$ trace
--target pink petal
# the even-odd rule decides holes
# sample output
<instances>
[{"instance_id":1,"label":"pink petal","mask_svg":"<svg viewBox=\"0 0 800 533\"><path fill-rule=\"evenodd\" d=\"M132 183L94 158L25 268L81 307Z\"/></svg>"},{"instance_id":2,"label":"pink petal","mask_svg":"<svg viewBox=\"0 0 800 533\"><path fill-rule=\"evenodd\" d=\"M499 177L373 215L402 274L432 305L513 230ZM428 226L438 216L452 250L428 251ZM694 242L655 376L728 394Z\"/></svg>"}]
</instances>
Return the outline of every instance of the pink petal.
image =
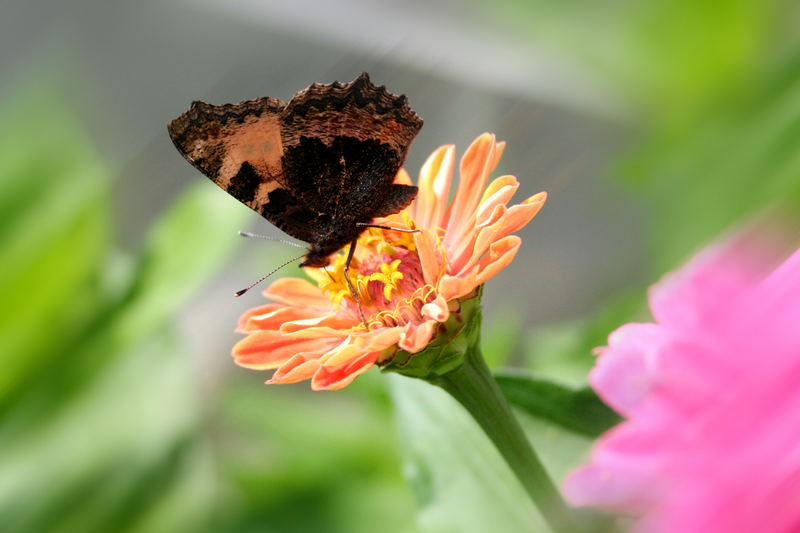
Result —
<instances>
[{"instance_id":1,"label":"pink petal","mask_svg":"<svg viewBox=\"0 0 800 533\"><path fill-rule=\"evenodd\" d=\"M603 400L623 416L630 416L639 405L648 397L657 375L659 359L668 340L666 330L654 324L640 324L632 323L620 327L609 336L609 347L603 349L595 367L590 374L589 381Z\"/></svg>"}]
</instances>

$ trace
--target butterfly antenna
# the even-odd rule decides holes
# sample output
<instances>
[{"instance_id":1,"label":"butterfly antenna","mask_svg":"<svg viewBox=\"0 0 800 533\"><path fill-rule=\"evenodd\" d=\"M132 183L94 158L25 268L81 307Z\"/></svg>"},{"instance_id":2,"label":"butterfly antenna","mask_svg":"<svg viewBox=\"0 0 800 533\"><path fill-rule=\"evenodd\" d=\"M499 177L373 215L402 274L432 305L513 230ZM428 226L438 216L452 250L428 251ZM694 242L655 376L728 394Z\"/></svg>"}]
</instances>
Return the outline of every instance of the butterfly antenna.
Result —
<instances>
[{"instance_id":1,"label":"butterfly antenna","mask_svg":"<svg viewBox=\"0 0 800 533\"><path fill-rule=\"evenodd\" d=\"M281 265L246 288L238 291L235 293L235 297L239 297L246 293L251 289L263 281L282 268L304 257L306 255L304 254L287 261Z\"/></svg>"},{"instance_id":2,"label":"butterfly antenna","mask_svg":"<svg viewBox=\"0 0 800 533\"><path fill-rule=\"evenodd\" d=\"M244 237L253 238L258 238L275 242L279 242L285 244L299 248L305 248L305 247L294 242L283 239L275 238L263 235L253 233L245 231L239 231L239 235Z\"/></svg>"}]
</instances>

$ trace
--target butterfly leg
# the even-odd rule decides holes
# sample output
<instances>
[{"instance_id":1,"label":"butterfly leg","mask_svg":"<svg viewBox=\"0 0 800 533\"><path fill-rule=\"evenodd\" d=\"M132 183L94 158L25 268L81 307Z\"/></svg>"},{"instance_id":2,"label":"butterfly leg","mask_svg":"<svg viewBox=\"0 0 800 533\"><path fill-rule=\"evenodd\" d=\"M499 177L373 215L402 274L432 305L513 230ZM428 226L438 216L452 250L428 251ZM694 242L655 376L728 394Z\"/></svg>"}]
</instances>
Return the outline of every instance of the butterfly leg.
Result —
<instances>
[{"instance_id":1,"label":"butterfly leg","mask_svg":"<svg viewBox=\"0 0 800 533\"><path fill-rule=\"evenodd\" d=\"M344 268L344 276L351 293L356 303L361 320L367 330L369 330L369 328L361 307L360 300L357 293L354 288L348 274L350 264L353 257L355 248L358 240L354 240L350 245Z\"/></svg>"}]
</instances>

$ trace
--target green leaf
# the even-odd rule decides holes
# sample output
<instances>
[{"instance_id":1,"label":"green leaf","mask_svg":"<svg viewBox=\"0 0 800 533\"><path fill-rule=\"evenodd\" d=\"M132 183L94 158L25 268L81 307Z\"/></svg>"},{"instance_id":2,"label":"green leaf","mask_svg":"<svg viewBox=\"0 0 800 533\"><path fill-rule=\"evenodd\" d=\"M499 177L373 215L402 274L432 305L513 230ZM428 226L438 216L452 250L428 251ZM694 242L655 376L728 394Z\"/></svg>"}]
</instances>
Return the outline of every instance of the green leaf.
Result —
<instances>
[{"instance_id":1,"label":"green leaf","mask_svg":"<svg viewBox=\"0 0 800 533\"><path fill-rule=\"evenodd\" d=\"M479 426L455 400L442 390L419 380L386 374L396 409L400 447L404 463L404 471L417 499L419 528L424 533L462 532L466 533L491 531L514 532L550 532L521 485ZM558 482L582 460L591 443L586 438L573 432L564 431L547 422L524 416L519 419L552 478Z\"/></svg>"},{"instance_id":2,"label":"green leaf","mask_svg":"<svg viewBox=\"0 0 800 533\"><path fill-rule=\"evenodd\" d=\"M487 364L490 368L500 367L508 364L518 347L523 329L523 313L503 307L498 309L491 316L483 318L483 329L481 335L482 350Z\"/></svg>"},{"instance_id":3,"label":"green leaf","mask_svg":"<svg viewBox=\"0 0 800 533\"><path fill-rule=\"evenodd\" d=\"M530 416L548 421L567 430L592 438L597 437L621 421L621 417L602 402L590 388L573 389L520 371L502 371L495 374L495 378L508 402L524 411Z\"/></svg>"},{"instance_id":4,"label":"green leaf","mask_svg":"<svg viewBox=\"0 0 800 533\"><path fill-rule=\"evenodd\" d=\"M581 70L592 77L589 82L595 92L607 91L615 96L619 104L628 107L637 120L648 116L660 121L671 121L694 108L715 102L721 93L727 94L739 84L748 83L763 64L765 56L796 36L796 25L786 14L787 6L779 0L739 0L721 3L711 0L620 0L613 2L602 2L543 0L502 0L484 11L487 16L500 17L509 27L530 38L530 49L550 51L559 62Z\"/></svg>"},{"instance_id":5,"label":"green leaf","mask_svg":"<svg viewBox=\"0 0 800 533\"><path fill-rule=\"evenodd\" d=\"M6 426L0 436L0 469L4 474L0 482L0 521L3 531L25 532L48 531L109 531L144 520L162 497L168 497L190 467L213 474L213 464L187 461L193 456L197 434L199 410L192 392L194 386L187 358L174 357L175 345L161 338L126 350L69 397L69 406L57 410L48 418L36 417L29 431L17 432ZM207 482L206 490L187 493L193 504L192 513L183 518L187 524L199 525L191 516L206 510L213 494ZM18 418L26 413L25 409L18 409Z\"/></svg>"},{"instance_id":6,"label":"green leaf","mask_svg":"<svg viewBox=\"0 0 800 533\"><path fill-rule=\"evenodd\" d=\"M247 371L246 379L234 381L221 398L216 420L226 444L218 450L218 463L228 485L227 499L220 502L224 531L259 531L267 524L275 531L323 531L333 533L364 533L375 531L375 524L382 524L379 530L394 533L409 532L413 524L413 500L402 478L385 390L378 391L376 387L385 384L385 377L374 370L362 376L346 390L331 394L310 392L307 383L282 387L264 387L262 377ZM353 502L359 502L357 510L353 508ZM365 387L364 381L375 381Z\"/></svg>"},{"instance_id":7,"label":"green leaf","mask_svg":"<svg viewBox=\"0 0 800 533\"><path fill-rule=\"evenodd\" d=\"M654 237L651 242L655 271L659 274L676 266L697 249L717 237L734 223L776 204L795 214L800 210L800 110L800 52L759 79L761 84L744 98L732 101L696 116L685 124L652 137L628 162L627 173L637 181L648 196Z\"/></svg>"},{"instance_id":8,"label":"green leaf","mask_svg":"<svg viewBox=\"0 0 800 533\"><path fill-rule=\"evenodd\" d=\"M422 533L484 533L488 531L501 531L505 533L547 531L547 527L519 482L478 425L457 402L444 391L423 381L390 374L386 374L396 409L400 447L404 462L404 471L417 500L417 521Z\"/></svg>"},{"instance_id":9,"label":"green leaf","mask_svg":"<svg viewBox=\"0 0 800 533\"><path fill-rule=\"evenodd\" d=\"M237 233L253 215L250 210L204 179L187 189L153 227L149 234L135 277L135 281L125 311L121 342L129 342L165 322L209 277L232 258L235 249L241 242Z\"/></svg>"},{"instance_id":10,"label":"green leaf","mask_svg":"<svg viewBox=\"0 0 800 533\"><path fill-rule=\"evenodd\" d=\"M0 233L4 244L0 250L0 300L5 303L0 310L0 405L7 404L15 394L25 389L38 372L59 357L59 348L72 341L100 306L101 293L96 283L99 264L107 252L109 230L108 203L109 180L106 172L89 146L76 119L64 110L57 96L32 91L9 102L0 113Z\"/></svg>"},{"instance_id":11,"label":"green leaf","mask_svg":"<svg viewBox=\"0 0 800 533\"><path fill-rule=\"evenodd\" d=\"M545 325L528 331L524 340L525 368L554 381L580 388L585 386L587 373L594 367L596 357L592 354L594 349L607 344L608 335L626 322L652 320L646 308L646 300L643 290L635 290L618 296L590 318L563 323Z\"/></svg>"}]
</instances>

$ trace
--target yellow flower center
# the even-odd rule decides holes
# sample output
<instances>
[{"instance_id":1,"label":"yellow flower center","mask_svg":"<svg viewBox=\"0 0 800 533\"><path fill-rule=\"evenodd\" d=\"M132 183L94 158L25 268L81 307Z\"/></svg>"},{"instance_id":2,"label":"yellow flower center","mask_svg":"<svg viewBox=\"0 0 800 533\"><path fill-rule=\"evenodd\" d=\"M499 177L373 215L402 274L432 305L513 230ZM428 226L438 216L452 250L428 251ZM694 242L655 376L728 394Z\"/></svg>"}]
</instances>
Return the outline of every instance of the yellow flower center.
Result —
<instances>
[{"instance_id":1,"label":"yellow flower center","mask_svg":"<svg viewBox=\"0 0 800 533\"><path fill-rule=\"evenodd\" d=\"M421 320L421 307L436 298L435 287L425 283L413 233L400 232L369 227L358 239L348 274L358 295L361 307L370 328L378 326L395 326ZM341 311L359 317L355 301L345 280L344 267L349 247L345 247L325 269L315 269L313 275L322 290ZM408 228L415 229L413 221L404 210L401 215Z\"/></svg>"}]
</instances>

